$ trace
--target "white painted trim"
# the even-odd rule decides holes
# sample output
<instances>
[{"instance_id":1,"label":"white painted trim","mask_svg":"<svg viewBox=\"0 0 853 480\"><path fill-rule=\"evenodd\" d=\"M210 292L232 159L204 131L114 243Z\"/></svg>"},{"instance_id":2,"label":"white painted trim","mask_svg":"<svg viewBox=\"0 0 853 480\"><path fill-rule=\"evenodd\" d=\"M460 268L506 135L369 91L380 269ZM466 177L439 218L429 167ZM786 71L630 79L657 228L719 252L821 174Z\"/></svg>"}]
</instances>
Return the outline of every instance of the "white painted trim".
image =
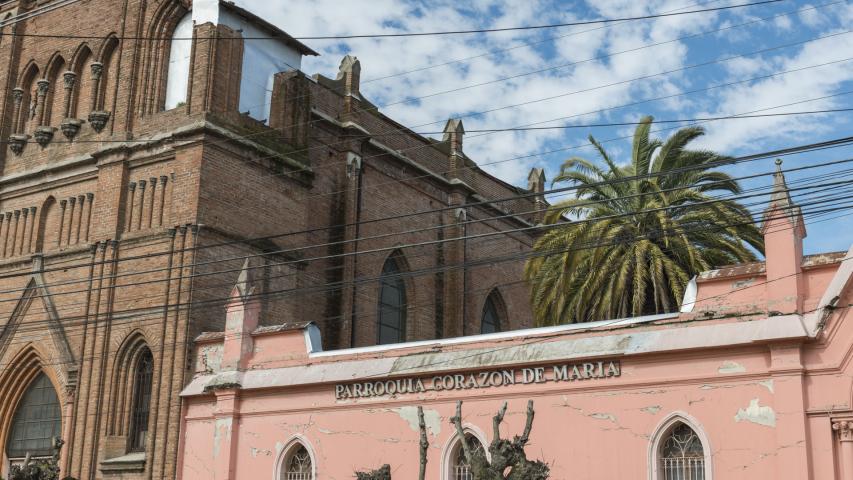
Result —
<instances>
[{"instance_id":1,"label":"white painted trim","mask_svg":"<svg viewBox=\"0 0 853 480\"><path fill-rule=\"evenodd\" d=\"M676 423L683 423L689 426L695 433L702 444L704 456L705 470L704 480L713 480L713 474L711 448L710 442L702 426L699 421L687 413L682 411L677 411L671 413L660 422L656 428L650 440L648 454L648 476L649 480L661 480L658 474L658 463L661 441L664 437Z\"/></svg>"},{"instance_id":2,"label":"white painted trim","mask_svg":"<svg viewBox=\"0 0 853 480\"><path fill-rule=\"evenodd\" d=\"M454 427L453 434L447 442L442 446L440 469L440 480L455 480L452 470L457 445L460 445L461 440ZM490 454L488 447L490 443L484 431L477 426L469 423L463 422L463 433L474 435L482 445L489 461L491 460Z\"/></svg>"},{"instance_id":3,"label":"white painted trim","mask_svg":"<svg viewBox=\"0 0 853 480\"><path fill-rule=\"evenodd\" d=\"M285 464L290 452L298 445L303 446L309 454L311 459L312 473L312 479L315 480L318 478L317 473L317 457L311 444L305 436L297 433L292 435L277 454L273 476L273 480L280 480Z\"/></svg>"},{"instance_id":4,"label":"white painted trim","mask_svg":"<svg viewBox=\"0 0 853 480\"><path fill-rule=\"evenodd\" d=\"M309 323L303 330L304 337L306 345L306 350L309 355L316 353L322 352L321 332L315 323Z\"/></svg>"},{"instance_id":5,"label":"white painted trim","mask_svg":"<svg viewBox=\"0 0 853 480\"><path fill-rule=\"evenodd\" d=\"M602 321L582 323L508 331L486 334L480 334L443 339L419 341L335 350L314 353L309 355L312 358L326 357L366 353L387 352L392 350L426 346L440 346L510 339L517 337L527 337L537 335L547 335L605 327L617 328L637 324L677 318L679 313L661 314Z\"/></svg>"},{"instance_id":6,"label":"white painted trim","mask_svg":"<svg viewBox=\"0 0 853 480\"><path fill-rule=\"evenodd\" d=\"M815 337L823 326L825 319L832 310L827 310L827 307L833 307L846 288L851 282L851 277L853 277L853 245L851 245L835 273L830 283L822 296L817 308L807 314L803 320L804 325L811 337Z\"/></svg>"},{"instance_id":7,"label":"white painted trim","mask_svg":"<svg viewBox=\"0 0 853 480\"><path fill-rule=\"evenodd\" d=\"M634 330L603 335L591 335L556 338L543 337L533 350L528 344L537 340L537 336L528 336L518 343L496 347L483 345L465 349L442 350L438 348L402 355L386 355L375 358L352 358L327 361L309 362L303 365L268 369L253 369L243 372L219 372L215 374L196 376L182 392L183 397L203 394L206 386L237 382L245 390L340 382L352 382L364 379L380 379L399 376L420 376L456 370L495 369L510 365L576 361L585 359L716 348L792 339L807 339L808 335L800 315L784 315L752 321L736 321L720 324L676 324L669 328ZM416 342L398 345L393 348L454 343L478 341L522 335L524 331L471 336L443 342ZM543 329L535 329L536 334L551 331L566 331L566 327L551 327ZM334 356L344 354L339 351L312 354L308 357ZM386 351L390 348L370 347L366 351ZM362 348L342 351L350 354ZM640 319L628 319L634 323Z\"/></svg>"},{"instance_id":8,"label":"white painted trim","mask_svg":"<svg viewBox=\"0 0 853 480\"><path fill-rule=\"evenodd\" d=\"M690 313L693 311L697 297L698 290L697 283L697 277L695 274L688 283L685 289L680 310L681 313Z\"/></svg>"}]
</instances>

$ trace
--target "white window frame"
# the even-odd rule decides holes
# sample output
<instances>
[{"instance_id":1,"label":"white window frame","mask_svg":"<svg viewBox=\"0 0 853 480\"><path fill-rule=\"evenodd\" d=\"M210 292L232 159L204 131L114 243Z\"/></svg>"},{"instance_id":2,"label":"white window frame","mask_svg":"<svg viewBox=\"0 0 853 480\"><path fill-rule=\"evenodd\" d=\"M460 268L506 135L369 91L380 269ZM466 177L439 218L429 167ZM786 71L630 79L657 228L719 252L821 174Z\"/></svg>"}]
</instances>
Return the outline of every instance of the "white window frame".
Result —
<instances>
[{"instance_id":1,"label":"white window frame","mask_svg":"<svg viewBox=\"0 0 853 480\"><path fill-rule=\"evenodd\" d=\"M456 447L461 445L461 440L454 427L454 434L445 444L442 450L441 459L441 471L440 480L455 480L455 472L454 472L456 456ZM487 457L490 461L490 454L488 449L489 443L485 433L481 429L476 426L471 424L463 423L463 432L466 434L471 434L481 442Z\"/></svg>"},{"instance_id":2,"label":"white window frame","mask_svg":"<svg viewBox=\"0 0 853 480\"><path fill-rule=\"evenodd\" d=\"M293 450L300 446L305 448L308 453L311 460L311 470L312 480L318 479L317 472L317 465L315 452L311 444L306 437L300 434L292 435L278 453L273 474L273 480L281 480L286 464Z\"/></svg>"},{"instance_id":3,"label":"white window frame","mask_svg":"<svg viewBox=\"0 0 853 480\"><path fill-rule=\"evenodd\" d=\"M705 480L713 480L712 455L711 445L703 427L695 418L684 412L679 411L671 413L660 422L656 428L649 444L648 459L648 480L663 480L659 473L660 465L660 452L662 443L673 427L677 423L684 423L692 429L701 442L703 449L704 458Z\"/></svg>"},{"instance_id":4,"label":"white window frame","mask_svg":"<svg viewBox=\"0 0 853 480\"><path fill-rule=\"evenodd\" d=\"M192 38L194 30L194 24L191 11L185 14L177 23L170 39L169 57L166 66L166 82L164 110L171 110L178 107L182 103L186 103L188 98L189 79L191 75L192 51Z\"/></svg>"}]
</instances>

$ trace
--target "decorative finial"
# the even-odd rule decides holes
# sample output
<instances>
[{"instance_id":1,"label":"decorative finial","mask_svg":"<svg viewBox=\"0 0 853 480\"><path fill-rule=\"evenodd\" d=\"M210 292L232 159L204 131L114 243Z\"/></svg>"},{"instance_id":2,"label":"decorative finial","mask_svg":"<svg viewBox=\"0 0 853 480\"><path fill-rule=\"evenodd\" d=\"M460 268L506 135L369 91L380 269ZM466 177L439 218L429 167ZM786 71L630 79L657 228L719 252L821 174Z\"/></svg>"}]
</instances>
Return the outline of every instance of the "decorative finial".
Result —
<instances>
[{"instance_id":1,"label":"decorative finial","mask_svg":"<svg viewBox=\"0 0 853 480\"><path fill-rule=\"evenodd\" d=\"M781 166L783 162L782 159L778 158L775 160L775 164L778 166Z\"/></svg>"}]
</instances>

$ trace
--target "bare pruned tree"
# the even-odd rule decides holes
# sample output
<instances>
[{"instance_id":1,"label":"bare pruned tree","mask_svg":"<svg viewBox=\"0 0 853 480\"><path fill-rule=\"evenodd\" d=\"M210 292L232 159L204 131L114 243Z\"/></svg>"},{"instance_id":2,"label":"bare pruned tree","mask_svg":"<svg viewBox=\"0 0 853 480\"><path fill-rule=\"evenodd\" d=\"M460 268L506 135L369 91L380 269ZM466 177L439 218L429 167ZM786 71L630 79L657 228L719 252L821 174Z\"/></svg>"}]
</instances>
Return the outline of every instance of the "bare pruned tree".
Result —
<instances>
[{"instance_id":1,"label":"bare pruned tree","mask_svg":"<svg viewBox=\"0 0 853 480\"><path fill-rule=\"evenodd\" d=\"M391 472L390 465L386 464L378 469L368 472L356 472L357 480L391 480Z\"/></svg>"},{"instance_id":2,"label":"bare pruned tree","mask_svg":"<svg viewBox=\"0 0 853 480\"><path fill-rule=\"evenodd\" d=\"M418 405L417 410L420 438L419 436L419 449L420 459L418 480L425 480L425 477L429 444L424 417L423 408ZM368 472L356 472L356 476L358 480L391 480L391 474L390 465L386 464L379 469Z\"/></svg>"},{"instance_id":3,"label":"bare pruned tree","mask_svg":"<svg viewBox=\"0 0 853 480\"><path fill-rule=\"evenodd\" d=\"M521 436L514 436L512 440L502 439L500 433L500 425L503 421L507 408L508 403L504 402L500 410L493 418L493 439L488 448L491 458L490 462L483 450L473 448L464 440L465 436L462 424L462 401L457 402L456 415L450 419L462 441L461 443L465 457L469 465L474 480L545 480L549 478L549 468L547 464L537 460L533 461L527 459L524 447L528 442L535 414L533 407L533 401L529 399L527 407L527 416L524 430Z\"/></svg>"}]
</instances>

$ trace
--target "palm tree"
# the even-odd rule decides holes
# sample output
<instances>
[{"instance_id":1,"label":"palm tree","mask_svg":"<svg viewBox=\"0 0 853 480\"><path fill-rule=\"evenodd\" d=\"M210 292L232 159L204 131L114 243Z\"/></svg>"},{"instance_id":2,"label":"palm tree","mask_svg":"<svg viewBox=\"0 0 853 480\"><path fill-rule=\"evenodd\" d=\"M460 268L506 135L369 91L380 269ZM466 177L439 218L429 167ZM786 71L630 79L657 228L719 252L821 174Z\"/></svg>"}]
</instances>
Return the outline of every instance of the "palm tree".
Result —
<instances>
[{"instance_id":1,"label":"palm tree","mask_svg":"<svg viewBox=\"0 0 853 480\"><path fill-rule=\"evenodd\" d=\"M574 198L555 204L547 213L543 223L553 225L535 244L535 255L525 266L525 277L529 283L537 324L548 325L599 320L673 311L678 307L688 281L694 274L719 265L756 260L748 245L759 251L763 250L762 238L746 208L724 194L740 194L740 186L732 177L712 168L731 159L706 150L687 150L687 144L705 133L701 127L681 128L665 142L649 138L653 117L644 117L635 130L630 165L619 166L591 135L590 140L604 164L604 169L584 158L572 158L564 162L553 183L567 183L576 188Z\"/></svg>"}]
</instances>

